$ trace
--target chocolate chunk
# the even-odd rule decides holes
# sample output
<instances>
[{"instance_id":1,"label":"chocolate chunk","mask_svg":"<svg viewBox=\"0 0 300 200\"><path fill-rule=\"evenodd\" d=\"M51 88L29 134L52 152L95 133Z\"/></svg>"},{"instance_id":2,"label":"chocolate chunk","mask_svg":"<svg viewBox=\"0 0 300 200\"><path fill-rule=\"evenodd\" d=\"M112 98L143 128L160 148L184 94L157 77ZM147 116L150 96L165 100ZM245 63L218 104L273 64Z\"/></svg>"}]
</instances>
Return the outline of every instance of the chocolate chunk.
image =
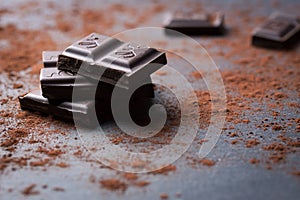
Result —
<instances>
[{"instance_id":1,"label":"chocolate chunk","mask_svg":"<svg viewBox=\"0 0 300 200\"><path fill-rule=\"evenodd\" d=\"M40 112L45 114L52 115L56 118L66 121L71 121L75 120L86 126L94 127L98 125L98 123L102 123L113 119L109 100L98 100L94 101L90 100L86 100L73 102L67 101L60 101L52 102L48 101L48 99L43 97L40 89L36 89L25 95L19 97L20 106L23 110L27 110ZM150 99L143 100L136 98L130 100L129 108L130 114L133 120L142 125L147 125L150 121L148 114L148 111L152 104L152 100ZM94 108L96 112L96 120L92 112Z\"/></svg>"},{"instance_id":2,"label":"chocolate chunk","mask_svg":"<svg viewBox=\"0 0 300 200\"><path fill-rule=\"evenodd\" d=\"M191 11L177 11L167 19L167 20L164 27L167 29L171 29L188 35L218 35L223 34L225 33L224 22L224 15L219 13L205 14L207 13L198 13ZM172 32L167 30L166 31L167 34L172 34Z\"/></svg>"},{"instance_id":3,"label":"chocolate chunk","mask_svg":"<svg viewBox=\"0 0 300 200\"><path fill-rule=\"evenodd\" d=\"M83 98L94 94L90 94L93 90L93 88L97 88L98 82L92 81L91 80L79 75L75 75L68 72L61 71L56 68L45 68L41 69L40 78L41 87L42 91L42 95L47 98L55 100L56 99L62 99L70 101L72 100L73 87L77 87L77 91L81 93ZM104 89L100 97L106 98L107 94L111 91L111 85L105 84L109 87L100 87ZM77 77L76 83L75 85L75 80Z\"/></svg>"},{"instance_id":4,"label":"chocolate chunk","mask_svg":"<svg viewBox=\"0 0 300 200\"><path fill-rule=\"evenodd\" d=\"M68 71L74 73L78 72L78 71L84 61L89 64L94 63L113 50L123 43L117 39L102 35L93 33L86 37L74 43L70 46L65 49L59 57L58 62L58 69Z\"/></svg>"},{"instance_id":5,"label":"chocolate chunk","mask_svg":"<svg viewBox=\"0 0 300 200\"><path fill-rule=\"evenodd\" d=\"M55 67L56 67L57 62L58 60L58 56L63 52L59 51L43 51L42 54L42 58L44 66L44 68Z\"/></svg>"},{"instance_id":6,"label":"chocolate chunk","mask_svg":"<svg viewBox=\"0 0 300 200\"><path fill-rule=\"evenodd\" d=\"M79 92L83 99L90 98L90 100L95 99L110 99L114 86L110 84L104 82L100 82L92 80L80 75L75 75L71 73L59 70L56 68L45 68L41 69L40 80L42 92L43 96L52 100L57 100L61 99L71 101L72 97L73 88L76 87L76 92ZM154 98L153 84L148 84L142 86L134 92L134 98ZM142 83L151 83L151 78L147 77ZM130 92L130 89L122 89L122 92ZM76 78L76 83L74 82ZM122 94L120 98L122 98Z\"/></svg>"},{"instance_id":7,"label":"chocolate chunk","mask_svg":"<svg viewBox=\"0 0 300 200\"><path fill-rule=\"evenodd\" d=\"M142 45L131 43L124 43L117 39L93 33L88 36L66 48L59 57L57 65L58 69L82 75L92 79L97 80L128 89L132 85L139 85L151 74L167 63L165 53L159 51L155 49Z\"/></svg>"},{"instance_id":8,"label":"chocolate chunk","mask_svg":"<svg viewBox=\"0 0 300 200\"><path fill-rule=\"evenodd\" d=\"M91 111L90 110L94 108L97 103L97 112L102 114L102 116L106 116L102 113L110 113L109 106L108 102L91 101L67 102L68 101L62 102L50 103L47 98L43 97L39 88L23 96L19 97L20 107L25 110L37 111L43 113L55 116L57 118L67 121L73 121L73 113L76 113L76 117L84 124L90 125L96 121L88 116Z\"/></svg>"},{"instance_id":9,"label":"chocolate chunk","mask_svg":"<svg viewBox=\"0 0 300 200\"><path fill-rule=\"evenodd\" d=\"M285 48L290 47L295 44L299 39L300 27L300 23L298 19L297 21L297 17L291 16L286 14L278 13L273 13L269 18L262 26L255 29L253 34L252 37L252 44L256 46L270 48Z\"/></svg>"}]
</instances>

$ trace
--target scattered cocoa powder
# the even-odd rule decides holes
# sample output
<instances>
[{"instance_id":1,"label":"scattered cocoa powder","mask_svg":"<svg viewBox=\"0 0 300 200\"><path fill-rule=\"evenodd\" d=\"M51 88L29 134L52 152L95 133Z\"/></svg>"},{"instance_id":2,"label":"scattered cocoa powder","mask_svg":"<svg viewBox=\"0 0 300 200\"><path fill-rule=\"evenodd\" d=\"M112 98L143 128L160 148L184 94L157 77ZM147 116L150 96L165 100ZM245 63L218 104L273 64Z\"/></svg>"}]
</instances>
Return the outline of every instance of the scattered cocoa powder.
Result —
<instances>
[{"instance_id":1,"label":"scattered cocoa powder","mask_svg":"<svg viewBox=\"0 0 300 200\"><path fill-rule=\"evenodd\" d=\"M280 125L274 125L272 128L272 130L279 131L277 130L282 130L282 126Z\"/></svg>"},{"instance_id":2,"label":"scattered cocoa powder","mask_svg":"<svg viewBox=\"0 0 300 200\"><path fill-rule=\"evenodd\" d=\"M107 189L112 191L119 190L124 192L127 188L129 186L124 182L121 181L117 179L103 179L105 180L101 180L100 183L103 188Z\"/></svg>"},{"instance_id":3,"label":"scattered cocoa powder","mask_svg":"<svg viewBox=\"0 0 300 200\"><path fill-rule=\"evenodd\" d=\"M261 161L255 158L253 158L248 161L252 164L257 164Z\"/></svg>"},{"instance_id":4,"label":"scattered cocoa powder","mask_svg":"<svg viewBox=\"0 0 300 200\"><path fill-rule=\"evenodd\" d=\"M233 144L233 145L238 143L238 140L233 140L232 139L231 144Z\"/></svg>"},{"instance_id":5,"label":"scattered cocoa powder","mask_svg":"<svg viewBox=\"0 0 300 200\"><path fill-rule=\"evenodd\" d=\"M125 179L130 180L137 180L138 179L138 175L133 173L125 173L122 175Z\"/></svg>"},{"instance_id":6,"label":"scattered cocoa powder","mask_svg":"<svg viewBox=\"0 0 300 200\"><path fill-rule=\"evenodd\" d=\"M38 195L39 193L39 191L34 190L36 186L36 184L32 184L27 187L23 189L25 190L22 190L22 194L25 195Z\"/></svg>"},{"instance_id":7,"label":"scattered cocoa powder","mask_svg":"<svg viewBox=\"0 0 300 200\"><path fill-rule=\"evenodd\" d=\"M2 171L10 165L10 166L14 166L12 165L14 164L20 167L27 166L27 164L28 158L24 157L12 157L12 154L7 154L9 155L3 155L0 159L0 171Z\"/></svg>"},{"instance_id":8,"label":"scattered cocoa powder","mask_svg":"<svg viewBox=\"0 0 300 200\"><path fill-rule=\"evenodd\" d=\"M198 71L194 71L189 74L189 75L193 77L195 80L195 81L200 79L203 77L201 75Z\"/></svg>"},{"instance_id":9,"label":"scattered cocoa powder","mask_svg":"<svg viewBox=\"0 0 300 200\"><path fill-rule=\"evenodd\" d=\"M66 168L70 166L69 164L62 162L58 163L55 165L62 168Z\"/></svg>"},{"instance_id":10,"label":"scattered cocoa powder","mask_svg":"<svg viewBox=\"0 0 300 200\"><path fill-rule=\"evenodd\" d=\"M66 190L63 188L59 187L55 187L54 186L53 191L60 192L64 192Z\"/></svg>"},{"instance_id":11,"label":"scattered cocoa powder","mask_svg":"<svg viewBox=\"0 0 300 200\"><path fill-rule=\"evenodd\" d=\"M37 167L44 166L48 164L50 160L48 159L43 159L45 160L36 161L32 161L30 162L30 166Z\"/></svg>"},{"instance_id":12,"label":"scattered cocoa powder","mask_svg":"<svg viewBox=\"0 0 300 200\"><path fill-rule=\"evenodd\" d=\"M177 169L175 165L169 165L167 166L152 172L149 173L154 174L158 174L169 175L167 174L173 171L177 171L175 170Z\"/></svg>"},{"instance_id":13,"label":"scattered cocoa powder","mask_svg":"<svg viewBox=\"0 0 300 200\"><path fill-rule=\"evenodd\" d=\"M41 147L40 146L37 150L37 152L42 153L43 153L49 156L54 156L52 157L57 156L58 156L62 154L64 154L64 152L62 150L58 149L51 149L53 148L48 149Z\"/></svg>"},{"instance_id":14,"label":"scattered cocoa powder","mask_svg":"<svg viewBox=\"0 0 300 200\"><path fill-rule=\"evenodd\" d=\"M295 171L291 173L294 175L299 176L300 176L300 171Z\"/></svg>"},{"instance_id":15,"label":"scattered cocoa powder","mask_svg":"<svg viewBox=\"0 0 300 200\"><path fill-rule=\"evenodd\" d=\"M7 131L8 132L4 135L6 136L4 140L2 141L0 146L3 147L9 147L18 144L22 139L26 138L29 134L28 130L27 130L23 128L17 128L19 129L14 129Z\"/></svg>"},{"instance_id":16,"label":"scattered cocoa powder","mask_svg":"<svg viewBox=\"0 0 300 200\"><path fill-rule=\"evenodd\" d=\"M139 182L135 182L134 185L140 187L144 187L150 184L150 182L146 181L137 181Z\"/></svg>"},{"instance_id":17,"label":"scattered cocoa powder","mask_svg":"<svg viewBox=\"0 0 300 200\"><path fill-rule=\"evenodd\" d=\"M56 46L49 35L45 31L41 32L42 31L28 30L19 30L15 25L9 24L0 28L0 32L1 38L5 38L5 39L11 46L7 49L0 49L0 71L12 72L15 71L17 72L21 70L26 69L32 66L38 62L41 58L41 52L44 50L55 50ZM21 83L15 86L20 89ZM15 35L22 36L16 38ZM30 41L30 45L28 45L28 41Z\"/></svg>"},{"instance_id":18,"label":"scattered cocoa powder","mask_svg":"<svg viewBox=\"0 0 300 200\"><path fill-rule=\"evenodd\" d=\"M168 199L169 197L170 196L166 193L162 193L161 195L160 193L160 198L163 199Z\"/></svg>"},{"instance_id":19,"label":"scattered cocoa powder","mask_svg":"<svg viewBox=\"0 0 300 200\"><path fill-rule=\"evenodd\" d=\"M228 136L231 137L237 137L239 135L236 133L232 133Z\"/></svg>"},{"instance_id":20,"label":"scattered cocoa powder","mask_svg":"<svg viewBox=\"0 0 300 200\"><path fill-rule=\"evenodd\" d=\"M1 99L0 102L1 105L6 104L8 101L8 99Z\"/></svg>"},{"instance_id":21,"label":"scattered cocoa powder","mask_svg":"<svg viewBox=\"0 0 300 200\"><path fill-rule=\"evenodd\" d=\"M274 142L268 145L263 146L263 149L267 151L270 151L271 153L269 157L269 158L273 163L277 163L281 161L286 159L287 154L290 153L294 152L296 151L287 145L283 143L278 142Z\"/></svg>"},{"instance_id":22,"label":"scattered cocoa powder","mask_svg":"<svg viewBox=\"0 0 300 200\"><path fill-rule=\"evenodd\" d=\"M209 166L214 166L215 165L215 161L208 159L202 159L199 161L202 165Z\"/></svg>"},{"instance_id":23,"label":"scattered cocoa powder","mask_svg":"<svg viewBox=\"0 0 300 200\"><path fill-rule=\"evenodd\" d=\"M18 89L23 87L23 85L21 84L16 83L14 84L13 85L13 89Z\"/></svg>"}]
</instances>

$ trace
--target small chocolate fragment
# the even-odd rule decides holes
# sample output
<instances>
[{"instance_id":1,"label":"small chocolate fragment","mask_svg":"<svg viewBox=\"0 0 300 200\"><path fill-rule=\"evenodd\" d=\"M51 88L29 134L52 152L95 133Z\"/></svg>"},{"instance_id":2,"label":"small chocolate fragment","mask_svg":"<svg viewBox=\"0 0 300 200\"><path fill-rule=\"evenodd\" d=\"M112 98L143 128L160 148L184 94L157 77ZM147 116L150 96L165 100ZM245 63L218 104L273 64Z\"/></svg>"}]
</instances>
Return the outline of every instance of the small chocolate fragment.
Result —
<instances>
[{"instance_id":1,"label":"small chocolate fragment","mask_svg":"<svg viewBox=\"0 0 300 200\"><path fill-rule=\"evenodd\" d=\"M171 29L188 35L218 35L223 34L225 33L224 22L224 15L219 13L211 13L213 14L201 13L201 14L191 11L177 11L167 19L167 20L164 27L167 29ZM172 34L172 32L167 30L166 31L167 35L168 33Z\"/></svg>"},{"instance_id":2,"label":"small chocolate fragment","mask_svg":"<svg viewBox=\"0 0 300 200\"><path fill-rule=\"evenodd\" d=\"M42 58L44 66L44 68L55 67L56 67L57 62L58 60L58 56L63 52L59 51L43 51L42 54Z\"/></svg>"},{"instance_id":3,"label":"small chocolate fragment","mask_svg":"<svg viewBox=\"0 0 300 200\"><path fill-rule=\"evenodd\" d=\"M158 51L157 50L146 46L130 43L125 43L116 39L94 33L93 33L88 36L66 48L59 57L57 65L59 70L67 71L79 74L95 80L99 80L120 87L128 89L133 85L139 85L152 73L160 68L167 63L165 53Z\"/></svg>"},{"instance_id":4,"label":"small chocolate fragment","mask_svg":"<svg viewBox=\"0 0 300 200\"><path fill-rule=\"evenodd\" d=\"M299 40L300 26L300 21L295 17L290 15L279 13L273 13L269 18L262 26L255 29L253 34L252 37L252 44L256 46L270 48L287 48L293 45Z\"/></svg>"},{"instance_id":5,"label":"small chocolate fragment","mask_svg":"<svg viewBox=\"0 0 300 200\"><path fill-rule=\"evenodd\" d=\"M102 113L104 117L103 113L110 113L109 105L108 102L102 102L96 101L91 101L85 100L87 101L73 102L62 102L50 103L47 98L44 98L41 94L41 89L37 89L23 96L19 97L20 107L25 110L37 111L43 113L55 116L57 118L67 121L73 121L73 113L76 113L76 117L84 124L90 125L90 124L94 123L93 119L89 118L88 115L93 107L95 107L95 102L97 105L97 112Z\"/></svg>"},{"instance_id":6,"label":"small chocolate fragment","mask_svg":"<svg viewBox=\"0 0 300 200\"><path fill-rule=\"evenodd\" d=\"M111 95L114 88L114 86L110 84L103 82L98 82L80 75L75 75L71 73L59 70L56 68L45 68L41 69L40 78L41 87L42 91L42 95L47 98L53 100L64 100L71 101L72 99L73 88L76 87L76 92L79 92L83 99L89 98L96 99L105 99L110 100ZM141 86L138 90L134 92L134 98L154 98L154 92L152 84L146 84L148 85ZM142 82L146 83L147 82L151 83L151 78L149 77ZM128 90L122 89L123 92L131 92ZM76 78L76 83L74 82Z\"/></svg>"}]
</instances>

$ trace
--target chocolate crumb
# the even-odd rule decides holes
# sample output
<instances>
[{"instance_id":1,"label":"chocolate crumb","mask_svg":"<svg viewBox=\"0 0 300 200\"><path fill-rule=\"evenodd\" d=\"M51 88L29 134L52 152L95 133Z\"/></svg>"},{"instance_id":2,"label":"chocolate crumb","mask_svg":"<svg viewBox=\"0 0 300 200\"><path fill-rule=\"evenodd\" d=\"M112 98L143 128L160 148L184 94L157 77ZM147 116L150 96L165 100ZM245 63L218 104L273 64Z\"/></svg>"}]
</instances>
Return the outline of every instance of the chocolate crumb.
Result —
<instances>
[{"instance_id":1,"label":"chocolate crumb","mask_svg":"<svg viewBox=\"0 0 300 200\"><path fill-rule=\"evenodd\" d=\"M170 196L166 193L162 193L161 195L160 193L160 198L163 199L168 199L169 197Z\"/></svg>"},{"instance_id":2,"label":"chocolate crumb","mask_svg":"<svg viewBox=\"0 0 300 200\"><path fill-rule=\"evenodd\" d=\"M66 191L65 190L64 188L59 187L55 187L54 186L53 191L62 192Z\"/></svg>"},{"instance_id":3,"label":"chocolate crumb","mask_svg":"<svg viewBox=\"0 0 300 200\"><path fill-rule=\"evenodd\" d=\"M146 181L137 181L139 182L135 182L134 185L140 187L144 187L150 184L150 182Z\"/></svg>"},{"instance_id":4,"label":"chocolate crumb","mask_svg":"<svg viewBox=\"0 0 300 200\"><path fill-rule=\"evenodd\" d=\"M119 190L124 192L127 188L128 187L127 184L117 179L103 179L105 180L101 180L100 183L102 187L108 190L115 191L115 190Z\"/></svg>"},{"instance_id":5,"label":"chocolate crumb","mask_svg":"<svg viewBox=\"0 0 300 200\"><path fill-rule=\"evenodd\" d=\"M68 166L70 165L63 162L59 162L61 163L57 163L56 166L63 168L65 168L70 167Z\"/></svg>"},{"instance_id":6,"label":"chocolate crumb","mask_svg":"<svg viewBox=\"0 0 300 200\"><path fill-rule=\"evenodd\" d=\"M214 166L215 165L215 161L208 159L201 159L200 162L202 165L209 166Z\"/></svg>"},{"instance_id":7,"label":"chocolate crumb","mask_svg":"<svg viewBox=\"0 0 300 200\"><path fill-rule=\"evenodd\" d=\"M168 173L172 171L176 171L176 166L172 165L169 165L165 167L149 173L154 174L159 174L168 175Z\"/></svg>"},{"instance_id":8,"label":"chocolate crumb","mask_svg":"<svg viewBox=\"0 0 300 200\"><path fill-rule=\"evenodd\" d=\"M296 176L300 176L300 171L296 171L292 172L292 174Z\"/></svg>"},{"instance_id":9,"label":"chocolate crumb","mask_svg":"<svg viewBox=\"0 0 300 200\"><path fill-rule=\"evenodd\" d=\"M261 161L255 158L253 158L248 161L252 164L257 164Z\"/></svg>"},{"instance_id":10,"label":"chocolate crumb","mask_svg":"<svg viewBox=\"0 0 300 200\"><path fill-rule=\"evenodd\" d=\"M20 84L15 83L14 85L13 83L13 89L18 89L24 87L22 86L24 85Z\"/></svg>"},{"instance_id":11,"label":"chocolate crumb","mask_svg":"<svg viewBox=\"0 0 300 200\"><path fill-rule=\"evenodd\" d=\"M137 180L138 178L137 174L131 173L124 173L123 176L125 178L128 180Z\"/></svg>"},{"instance_id":12,"label":"chocolate crumb","mask_svg":"<svg viewBox=\"0 0 300 200\"><path fill-rule=\"evenodd\" d=\"M22 194L25 195L38 195L39 193L39 191L35 191L34 189L36 186L36 184L32 184L30 185L23 190L22 189Z\"/></svg>"},{"instance_id":13,"label":"chocolate crumb","mask_svg":"<svg viewBox=\"0 0 300 200\"><path fill-rule=\"evenodd\" d=\"M272 130L279 131L277 130L282 130L282 126L280 125L274 125L272 128Z\"/></svg>"}]
</instances>

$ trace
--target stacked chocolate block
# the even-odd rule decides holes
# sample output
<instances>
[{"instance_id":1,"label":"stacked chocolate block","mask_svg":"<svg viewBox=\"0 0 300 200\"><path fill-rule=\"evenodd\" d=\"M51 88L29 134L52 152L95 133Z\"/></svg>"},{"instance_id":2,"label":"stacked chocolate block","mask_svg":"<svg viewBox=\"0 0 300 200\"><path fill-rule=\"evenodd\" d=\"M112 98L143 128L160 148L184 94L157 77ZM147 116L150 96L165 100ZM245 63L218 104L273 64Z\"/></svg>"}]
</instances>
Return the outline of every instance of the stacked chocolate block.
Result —
<instances>
[{"instance_id":1,"label":"stacked chocolate block","mask_svg":"<svg viewBox=\"0 0 300 200\"><path fill-rule=\"evenodd\" d=\"M132 116L138 117L141 112L146 111L148 99L154 98L154 91L150 76L154 72L167 63L166 57L165 53L146 46L129 42L123 42L117 39L94 33L72 44L63 51L43 51L43 58L44 67L40 73L40 88L33 91L23 96L19 97L21 108L40 112L53 115L58 118L65 120L72 120L76 117L83 123L89 125L91 122L96 120L100 122L112 119L111 102L113 90L118 86L118 101L123 101L126 95L130 95L130 105L129 109ZM88 117L89 113L95 111L98 119L91 119Z\"/></svg>"}]
</instances>

